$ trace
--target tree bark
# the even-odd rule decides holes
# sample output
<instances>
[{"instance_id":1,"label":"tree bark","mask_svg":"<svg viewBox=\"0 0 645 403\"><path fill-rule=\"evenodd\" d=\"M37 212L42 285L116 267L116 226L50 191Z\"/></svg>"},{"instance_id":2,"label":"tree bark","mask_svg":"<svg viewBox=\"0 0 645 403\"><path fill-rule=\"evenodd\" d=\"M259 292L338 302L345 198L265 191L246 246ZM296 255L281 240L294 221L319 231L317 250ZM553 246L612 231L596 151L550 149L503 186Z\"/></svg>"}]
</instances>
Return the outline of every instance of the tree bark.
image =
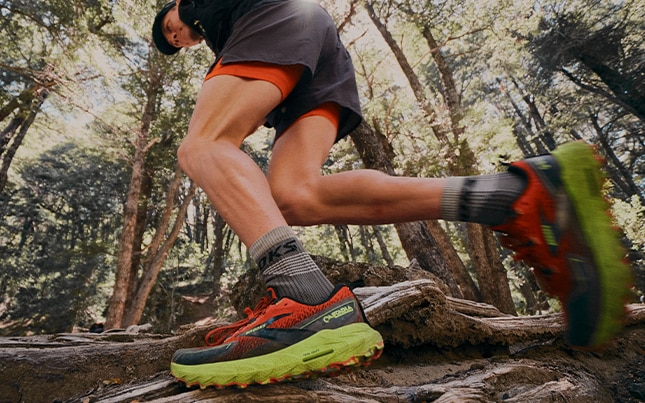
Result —
<instances>
[{"instance_id":1,"label":"tree bark","mask_svg":"<svg viewBox=\"0 0 645 403\"><path fill-rule=\"evenodd\" d=\"M597 75L607 86L613 93L618 104L623 106L638 118L641 122L645 123L645 94L640 91L645 89L645 85L640 84L635 80L606 64L601 55L597 54L593 48L580 46L572 48L572 55ZM641 74L640 80L643 79Z\"/></svg>"},{"instance_id":2,"label":"tree bark","mask_svg":"<svg viewBox=\"0 0 645 403\"><path fill-rule=\"evenodd\" d=\"M4 130L0 139L0 155L2 158L2 163L0 167L0 192L4 191L8 178L8 173L10 166L17 151L40 110L42 105L49 95L49 90L43 87L39 87L32 96L31 103L30 101L10 124L9 128ZM14 136L16 130L18 134Z\"/></svg>"},{"instance_id":3,"label":"tree bark","mask_svg":"<svg viewBox=\"0 0 645 403\"><path fill-rule=\"evenodd\" d=\"M394 266L394 262L389 251L387 244L384 239L382 232L379 226L372 226L373 231L378 243L383 258L388 266Z\"/></svg>"},{"instance_id":4,"label":"tree bark","mask_svg":"<svg viewBox=\"0 0 645 403\"><path fill-rule=\"evenodd\" d=\"M211 265L212 269L213 293L216 297L220 294L221 288L221 277L224 272L224 268L225 256L228 251L226 247L225 240L227 233L227 225L221 214L216 214L214 218L214 223L213 227L214 239L212 249L213 256Z\"/></svg>"},{"instance_id":5,"label":"tree bark","mask_svg":"<svg viewBox=\"0 0 645 403\"><path fill-rule=\"evenodd\" d=\"M128 302L123 320L123 326L137 325L140 321L149 295L171 248L178 236L192 198L196 190L196 186L193 182L175 216L175 221L171 232L166 236L180 185L183 179L183 173L178 166L174 177L167 191L166 204L163 214L148 250L141 278L137 282L137 291L133 299Z\"/></svg>"},{"instance_id":6,"label":"tree bark","mask_svg":"<svg viewBox=\"0 0 645 403\"><path fill-rule=\"evenodd\" d=\"M145 164L145 159L148 149L148 137L152 121L156 118L156 111L157 101L162 89L162 73L153 65L150 69L150 79L146 94L146 100L140 125L134 145L134 155L132 161L132 173L124 211L123 227L119 245L114 288L112 295L109 300L105 326L109 329L122 327L127 303L129 285L136 274L133 269L132 262L135 246L137 217Z\"/></svg>"},{"instance_id":7,"label":"tree bark","mask_svg":"<svg viewBox=\"0 0 645 403\"><path fill-rule=\"evenodd\" d=\"M437 220L427 220L425 224L437 243L439 248L442 252L442 256L446 259L447 263L464 298L474 301L482 301L481 294L471 275L467 271L466 267L453 246L450 238Z\"/></svg>"},{"instance_id":8,"label":"tree bark","mask_svg":"<svg viewBox=\"0 0 645 403\"><path fill-rule=\"evenodd\" d=\"M469 254L476 269L479 283L479 289L481 293L481 301L495 306L503 313L515 315L516 313L515 305L510 291L509 282L506 271L502 263L493 232L489 229L478 224L472 224L470 223L466 225L467 229L469 248Z\"/></svg>"},{"instance_id":9,"label":"tree bark","mask_svg":"<svg viewBox=\"0 0 645 403\"><path fill-rule=\"evenodd\" d=\"M603 154L615 169L612 176L613 182L619 186L626 196L631 196L635 195L640 199L641 203L645 205L645 195L639 188L634 181L633 176L618 157L609 143L606 134L603 130L598 121L598 116L594 114L590 114L590 119L593 127L596 132Z\"/></svg>"},{"instance_id":10,"label":"tree bark","mask_svg":"<svg viewBox=\"0 0 645 403\"><path fill-rule=\"evenodd\" d=\"M132 301L136 297L141 266L144 258L144 238L146 234L148 219L148 213L149 202L152 192L153 180L150 173L144 169L142 178L141 189L137 211L133 238L132 243L132 257L130 261L130 271L132 274L130 277L126 297L126 301Z\"/></svg>"},{"instance_id":11,"label":"tree bark","mask_svg":"<svg viewBox=\"0 0 645 403\"><path fill-rule=\"evenodd\" d=\"M341 253L344 258L346 262L355 261L353 250L353 241L349 235L348 226L346 225L337 224L333 226L338 240Z\"/></svg>"},{"instance_id":12,"label":"tree bark","mask_svg":"<svg viewBox=\"0 0 645 403\"><path fill-rule=\"evenodd\" d=\"M4 121L11 113L22 106L30 104L34 98L37 92L43 88L37 84L32 84L21 92L18 96L14 97L6 104L0 109L0 122Z\"/></svg>"},{"instance_id":13,"label":"tree bark","mask_svg":"<svg viewBox=\"0 0 645 403\"><path fill-rule=\"evenodd\" d=\"M422 110L427 114L430 123L429 126L435 136L441 144L448 144L448 137L446 132L437 118L437 114L433 111L427 96L425 88L414 71L414 70L404 54L402 49L377 14L371 1L366 1L364 5L372 22L380 33L394 55L406 78Z\"/></svg>"}]
</instances>

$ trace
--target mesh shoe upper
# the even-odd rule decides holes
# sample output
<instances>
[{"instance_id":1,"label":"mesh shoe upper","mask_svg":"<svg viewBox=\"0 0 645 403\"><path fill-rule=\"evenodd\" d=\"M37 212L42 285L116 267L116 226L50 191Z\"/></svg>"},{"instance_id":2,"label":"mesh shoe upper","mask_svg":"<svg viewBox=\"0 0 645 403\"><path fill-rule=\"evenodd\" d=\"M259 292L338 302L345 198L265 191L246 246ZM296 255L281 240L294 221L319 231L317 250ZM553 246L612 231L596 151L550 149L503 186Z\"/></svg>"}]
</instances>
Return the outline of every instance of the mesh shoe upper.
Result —
<instances>
[{"instance_id":1,"label":"mesh shoe upper","mask_svg":"<svg viewBox=\"0 0 645 403\"><path fill-rule=\"evenodd\" d=\"M515 202L512 207L515 213L515 218L492 228L505 234L500 239L503 245L516 252L515 257L524 261L532 267L542 287L551 294L565 299L571 290L572 284L571 274L567 268L569 257L588 254L579 235L575 233L576 226L571 220L575 220L559 175L560 170L556 160L551 156L542 156L513 163L509 168L509 171L525 175L527 179L527 189Z\"/></svg>"},{"instance_id":2,"label":"mesh shoe upper","mask_svg":"<svg viewBox=\"0 0 645 403\"><path fill-rule=\"evenodd\" d=\"M328 300L318 305L309 305L300 303L289 298L276 298L273 290L269 289L272 296L259 304L254 311L246 311L249 318L238 323L239 328L222 340L212 340L219 343L217 346L178 350L173 357L173 362L185 365L197 365L208 363L237 360L271 353L297 343L324 329L335 329L353 323L366 322L359 303L348 286L338 286Z\"/></svg>"}]
</instances>

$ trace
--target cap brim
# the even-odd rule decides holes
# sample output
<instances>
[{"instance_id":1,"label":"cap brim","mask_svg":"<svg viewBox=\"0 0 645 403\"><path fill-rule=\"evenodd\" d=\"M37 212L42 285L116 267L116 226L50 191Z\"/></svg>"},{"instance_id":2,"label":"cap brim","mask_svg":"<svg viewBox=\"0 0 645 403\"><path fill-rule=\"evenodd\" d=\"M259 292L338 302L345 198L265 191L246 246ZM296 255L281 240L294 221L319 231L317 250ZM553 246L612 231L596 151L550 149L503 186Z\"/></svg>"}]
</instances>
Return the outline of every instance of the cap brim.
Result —
<instances>
[{"instance_id":1,"label":"cap brim","mask_svg":"<svg viewBox=\"0 0 645 403\"><path fill-rule=\"evenodd\" d=\"M178 48L172 45L168 42L163 34L162 28L162 24L164 16L176 5L175 1L171 1L162 8L159 12L155 18L153 25L152 31L152 35L153 41L157 49L162 53L166 55L172 55L178 52L182 48Z\"/></svg>"}]
</instances>

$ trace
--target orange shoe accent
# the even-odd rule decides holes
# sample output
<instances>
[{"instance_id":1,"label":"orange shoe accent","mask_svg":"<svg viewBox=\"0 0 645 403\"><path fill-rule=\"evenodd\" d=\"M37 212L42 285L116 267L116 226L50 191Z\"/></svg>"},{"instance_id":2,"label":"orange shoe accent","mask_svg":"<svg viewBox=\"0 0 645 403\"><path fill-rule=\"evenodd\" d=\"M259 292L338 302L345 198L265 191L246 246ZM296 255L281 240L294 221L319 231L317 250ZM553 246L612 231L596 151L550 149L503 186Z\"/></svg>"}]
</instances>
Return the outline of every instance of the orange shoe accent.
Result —
<instances>
[{"instance_id":1,"label":"orange shoe accent","mask_svg":"<svg viewBox=\"0 0 645 403\"><path fill-rule=\"evenodd\" d=\"M347 285L336 288L327 301L316 305L303 304L288 298L277 298L273 290L269 289L271 295L260 302L255 310L246 310L248 318L207 335L208 343L219 343L210 347L181 349L174 354L171 365L171 372L178 379L189 385L224 387L229 386L245 387L250 384L264 384L319 375L329 376L367 364L380 357L383 347L383 340L379 333L367 324L359 303Z\"/></svg>"}]
</instances>

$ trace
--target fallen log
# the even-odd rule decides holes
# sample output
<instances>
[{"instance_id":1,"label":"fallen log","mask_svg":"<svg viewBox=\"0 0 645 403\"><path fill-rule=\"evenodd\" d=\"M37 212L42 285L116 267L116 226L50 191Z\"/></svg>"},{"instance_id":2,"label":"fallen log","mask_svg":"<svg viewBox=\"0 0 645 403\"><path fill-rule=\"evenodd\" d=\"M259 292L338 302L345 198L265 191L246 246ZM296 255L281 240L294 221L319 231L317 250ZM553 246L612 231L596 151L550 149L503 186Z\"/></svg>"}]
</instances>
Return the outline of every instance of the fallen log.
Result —
<instances>
[{"instance_id":1,"label":"fallen log","mask_svg":"<svg viewBox=\"0 0 645 403\"><path fill-rule=\"evenodd\" d=\"M175 349L202 345L204 335L219 324L192 327L176 335L158 335L123 331L103 334L64 334L0 339L0 402L105 401L281 401L423 401L445 398L459 390L466 394L492 396L493 391L503 390L509 395L530 396L513 391L513 384L524 385L529 378L538 380L523 388L539 394L556 391L570 397L588 396L578 388L592 388L602 395L612 395L610 373L635 373L631 368L643 368L643 341L645 337L645 304L630 305L627 331L605 353L581 353L570 350L562 341L563 326L561 316L556 314L526 317L505 316L489 305L446 297L432 280L422 279L384 287L365 287L354 290L364 306L369 322L383 334L386 344L385 354L372 370L343 376L335 379L239 390L192 390L172 381L167 371L169 362ZM564 382L552 377L559 371L564 371ZM502 373L509 379L504 385L497 385ZM571 374L571 366L579 367L581 375ZM281 400L267 400L268 396L279 396ZM361 391L352 389L357 383ZM537 368L535 374L527 368Z\"/></svg>"}]
</instances>

